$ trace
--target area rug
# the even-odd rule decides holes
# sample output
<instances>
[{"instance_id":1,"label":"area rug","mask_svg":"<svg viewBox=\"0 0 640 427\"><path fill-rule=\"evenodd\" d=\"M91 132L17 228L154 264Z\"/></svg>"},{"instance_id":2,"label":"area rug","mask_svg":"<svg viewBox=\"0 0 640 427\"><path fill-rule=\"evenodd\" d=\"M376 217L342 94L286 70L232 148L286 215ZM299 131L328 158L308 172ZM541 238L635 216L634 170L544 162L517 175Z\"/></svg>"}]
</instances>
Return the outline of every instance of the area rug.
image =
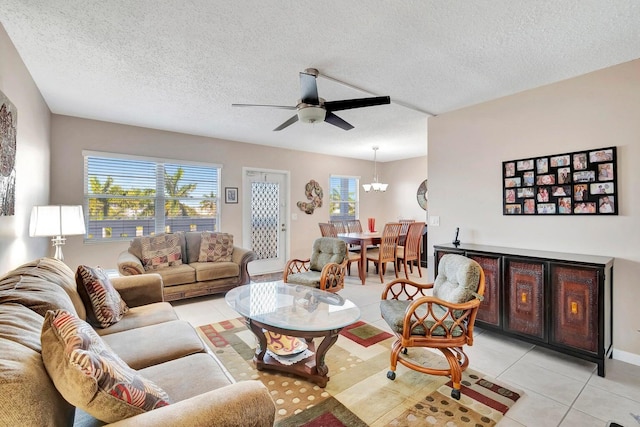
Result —
<instances>
[{"instance_id":1,"label":"area rug","mask_svg":"<svg viewBox=\"0 0 640 427\"><path fill-rule=\"evenodd\" d=\"M269 370L257 371L252 361L256 342L255 335L246 327L242 317L199 327L198 331L207 344L237 381L256 379L262 381L270 391L277 407L276 427L294 427L427 426L494 426L522 395L521 391L469 369L463 374L462 397L458 402L450 397L451 384L448 378L426 375L398 366L395 381L387 379L390 349L395 337L365 322L358 322L344 329L335 345L328 352L325 362L329 368L330 379L325 389L296 376ZM410 356L417 361L446 366L444 357L428 350L410 349Z\"/></svg>"}]
</instances>

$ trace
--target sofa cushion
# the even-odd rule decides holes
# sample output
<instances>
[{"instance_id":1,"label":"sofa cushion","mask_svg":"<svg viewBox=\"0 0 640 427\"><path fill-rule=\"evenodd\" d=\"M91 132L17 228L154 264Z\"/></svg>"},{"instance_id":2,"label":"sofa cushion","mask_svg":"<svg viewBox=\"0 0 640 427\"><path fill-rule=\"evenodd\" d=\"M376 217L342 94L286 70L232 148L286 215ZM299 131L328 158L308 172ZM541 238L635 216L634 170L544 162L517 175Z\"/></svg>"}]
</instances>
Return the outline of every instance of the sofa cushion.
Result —
<instances>
[{"instance_id":1,"label":"sofa cushion","mask_svg":"<svg viewBox=\"0 0 640 427\"><path fill-rule=\"evenodd\" d=\"M62 261L47 257L33 260L18 267L0 278L0 290L6 290L10 292L0 297L0 303L9 301L20 302L38 312L41 316L45 315L46 311L61 308L72 310L82 319L86 318L86 314L84 304L78 293L73 271ZM20 282L20 289L17 288Z\"/></svg>"},{"instance_id":2,"label":"sofa cushion","mask_svg":"<svg viewBox=\"0 0 640 427\"><path fill-rule=\"evenodd\" d=\"M77 285L81 295L85 294L89 301L87 305L91 305L92 312L99 327L105 328L120 321L129 308L127 306L116 289L112 285L107 275L100 267L94 268L82 265L77 268L76 279Z\"/></svg>"},{"instance_id":3,"label":"sofa cushion","mask_svg":"<svg viewBox=\"0 0 640 427\"><path fill-rule=\"evenodd\" d=\"M231 262L196 262L189 265L194 268L196 276L196 280L200 282L226 278L237 277L240 273L240 267L238 264Z\"/></svg>"},{"instance_id":4,"label":"sofa cushion","mask_svg":"<svg viewBox=\"0 0 640 427\"><path fill-rule=\"evenodd\" d=\"M198 353L139 370L140 374L152 380L170 394L174 402L178 402L206 392L226 386L233 383L230 375L214 357L208 353ZM181 375L176 375L177 371Z\"/></svg>"},{"instance_id":5,"label":"sofa cushion","mask_svg":"<svg viewBox=\"0 0 640 427\"><path fill-rule=\"evenodd\" d=\"M171 360L177 359L188 355L205 351L204 345L194 329L188 322L181 320L176 320L106 335L102 337L105 343L130 367L137 370Z\"/></svg>"},{"instance_id":6,"label":"sofa cushion","mask_svg":"<svg viewBox=\"0 0 640 427\"><path fill-rule=\"evenodd\" d=\"M201 238L202 232L197 232L186 232L185 235L186 246L187 258L187 263L192 264L190 263L198 262L199 254L200 254Z\"/></svg>"},{"instance_id":7,"label":"sofa cushion","mask_svg":"<svg viewBox=\"0 0 640 427\"><path fill-rule=\"evenodd\" d=\"M130 307L129 310L119 322L107 328L97 330L96 332L101 336L151 325L177 320L178 318L172 306L167 302L160 302L134 307Z\"/></svg>"},{"instance_id":8,"label":"sofa cushion","mask_svg":"<svg viewBox=\"0 0 640 427\"><path fill-rule=\"evenodd\" d=\"M177 234L162 234L157 236L140 238L142 250L142 262L144 267L147 271L160 269L172 266L176 266L182 264L182 250L180 246L180 236Z\"/></svg>"},{"instance_id":9,"label":"sofa cushion","mask_svg":"<svg viewBox=\"0 0 640 427\"><path fill-rule=\"evenodd\" d=\"M9 303L0 305L0 394L1 398L0 425L7 426L67 426L72 424L75 408L66 401L58 391L47 373L41 355L40 334L44 318L24 305Z\"/></svg>"},{"instance_id":10,"label":"sofa cushion","mask_svg":"<svg viewBox=\"0 0 640 427\"><path fill-rule=\"evenodd\" d=\"M225 261L230 262L232 258L233 248L233 235L226 233L220 233L202 232L201 239L200 254L199 252L198 262L218 262Z\"/></svg>"},{"instance_id":11,"label":"sofa cushion","mask_svg":"<svg viewBox=\"0 0 640 427\"><path fill-rule=\"evenodd\" d=\"M169 397L161 388L126 365L102 340L88 324L66 310L48 311L44 321L41 338L42 346L42 355L46 369L58 389L67 401L105 422L115 422L169 404Z\"/></svg>"},{"instance_id":12,"label":"sofa cushion","mask_svg":"<svg viewBox=\"0 0 640 427\"><path fill-rule=\"evenodd\" d=\"M188 283L192 283L196 281L196 276L194 268L190 265L182 264L182 265L156 270L155 273L159 274L162 278L163 284L165 287L170 286Z\"/></svg>"}]
</instances>

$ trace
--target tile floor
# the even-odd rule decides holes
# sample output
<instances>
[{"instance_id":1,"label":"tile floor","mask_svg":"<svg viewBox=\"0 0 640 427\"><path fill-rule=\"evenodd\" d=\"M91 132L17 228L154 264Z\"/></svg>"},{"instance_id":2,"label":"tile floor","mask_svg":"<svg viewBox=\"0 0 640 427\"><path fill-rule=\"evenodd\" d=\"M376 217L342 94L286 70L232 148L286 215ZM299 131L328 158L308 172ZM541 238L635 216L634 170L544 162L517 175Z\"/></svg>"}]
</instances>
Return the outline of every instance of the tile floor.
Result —
<instances>
[{"instance_id":1,"label":"tile floor","mask_svg":"<svg viewBox=\"0 0 640 427\"><path fill-rule=\"evenodd\" d=\"M523 390L525 394L510 410L500 423L501 427L521 426L604 427L608 420L613 420L626 427L640 426L640 367L611 359L606 361L606 378L597 377L595 364L476 328L474 345L466 351L470 358L470 367ZM361 319L385 330L390 330L380 316L378 304L383 287L378 278L371 271L364 286L358 281L356 268L346 280L341 295L355 302L361 309ZM208 296L173 303L180 317L197 326L237 317L237 313L225 304L224 296ZM420 279L414 269L412 280L426 284L426 272ZM391 268L386 277L390 281L394 276Z\"/></svg>"}]
</instances>

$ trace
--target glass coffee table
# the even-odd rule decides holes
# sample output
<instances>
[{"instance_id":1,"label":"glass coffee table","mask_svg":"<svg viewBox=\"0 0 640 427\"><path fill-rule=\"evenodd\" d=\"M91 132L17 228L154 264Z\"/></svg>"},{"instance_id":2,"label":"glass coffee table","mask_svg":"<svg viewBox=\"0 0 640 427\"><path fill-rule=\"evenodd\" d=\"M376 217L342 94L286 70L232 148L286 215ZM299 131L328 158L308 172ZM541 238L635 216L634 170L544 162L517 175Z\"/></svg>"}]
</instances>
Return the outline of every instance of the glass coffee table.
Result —
<instances>
[{"instance_id":1,"label":"glass coffee table","mask_svg":"<svg viewBox=\"0 0 640 427\"><path fill-rule=\"evenodd\" d=\"M341 329L356 322L360 317L360 309L352 302L336 294L300 285L286 284L281 281L255 283L234 288L226 294L225 299L229 306L245 318L248 326L258 339L258 345L253 359L258 370L269 369L293 373L324 387L329 379L327 367L324 360L326 353L337 340ZM270 350L276 347L288 351L292 355L301 350L309 350L309 356L294 363L287 363L285 359L288 355L281 357ZM313 338L323 338L316 348Z\"/></svg>"}]
</instances>

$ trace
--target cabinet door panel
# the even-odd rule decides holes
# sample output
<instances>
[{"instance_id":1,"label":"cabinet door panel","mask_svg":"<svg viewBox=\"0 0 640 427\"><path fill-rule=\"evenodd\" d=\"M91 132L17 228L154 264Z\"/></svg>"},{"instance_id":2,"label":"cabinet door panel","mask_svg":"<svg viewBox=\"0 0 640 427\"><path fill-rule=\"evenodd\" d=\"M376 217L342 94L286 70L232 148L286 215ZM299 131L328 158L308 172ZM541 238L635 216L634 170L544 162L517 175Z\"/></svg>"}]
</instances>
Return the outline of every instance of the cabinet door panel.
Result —
<instances>
[{"instance_id":1,"label":"cabinet door panel","mask_svg":"<svg viewBox=\"0 0 640 427\"><path fill-rule=\"evenodd\" d=\"M477 319L492 325L500 326L500 277L501 273L500 264L500 257L468 253L467 256L477 262L483 269L485 276L485 288L484 299L480 305L477 316Z\"/></svg>"},{"instance_id":2,"label":"cabinet door panel","mask_svg":"<svg viewBox=\"0 0 640 427\"><path fill-rule=\"evenodd\" d=\"M552 340L557 343L578 348L596 353L598 349L598 287L599 279L598 270L586 267L556 265L551 264L552 333Z\"/></svg>"},{"instance_id":3,"label":"cabinet door panel","mask_svg":"<svg viewBox=\"0 0 640 427\"><path fill-rule=\"evenodd\" d=\"M546 341L545 326L544 295L544 263L511 259L506 258L505 317L505 330L518 333L541 339Z\"/></svg>"}]
</instances>

